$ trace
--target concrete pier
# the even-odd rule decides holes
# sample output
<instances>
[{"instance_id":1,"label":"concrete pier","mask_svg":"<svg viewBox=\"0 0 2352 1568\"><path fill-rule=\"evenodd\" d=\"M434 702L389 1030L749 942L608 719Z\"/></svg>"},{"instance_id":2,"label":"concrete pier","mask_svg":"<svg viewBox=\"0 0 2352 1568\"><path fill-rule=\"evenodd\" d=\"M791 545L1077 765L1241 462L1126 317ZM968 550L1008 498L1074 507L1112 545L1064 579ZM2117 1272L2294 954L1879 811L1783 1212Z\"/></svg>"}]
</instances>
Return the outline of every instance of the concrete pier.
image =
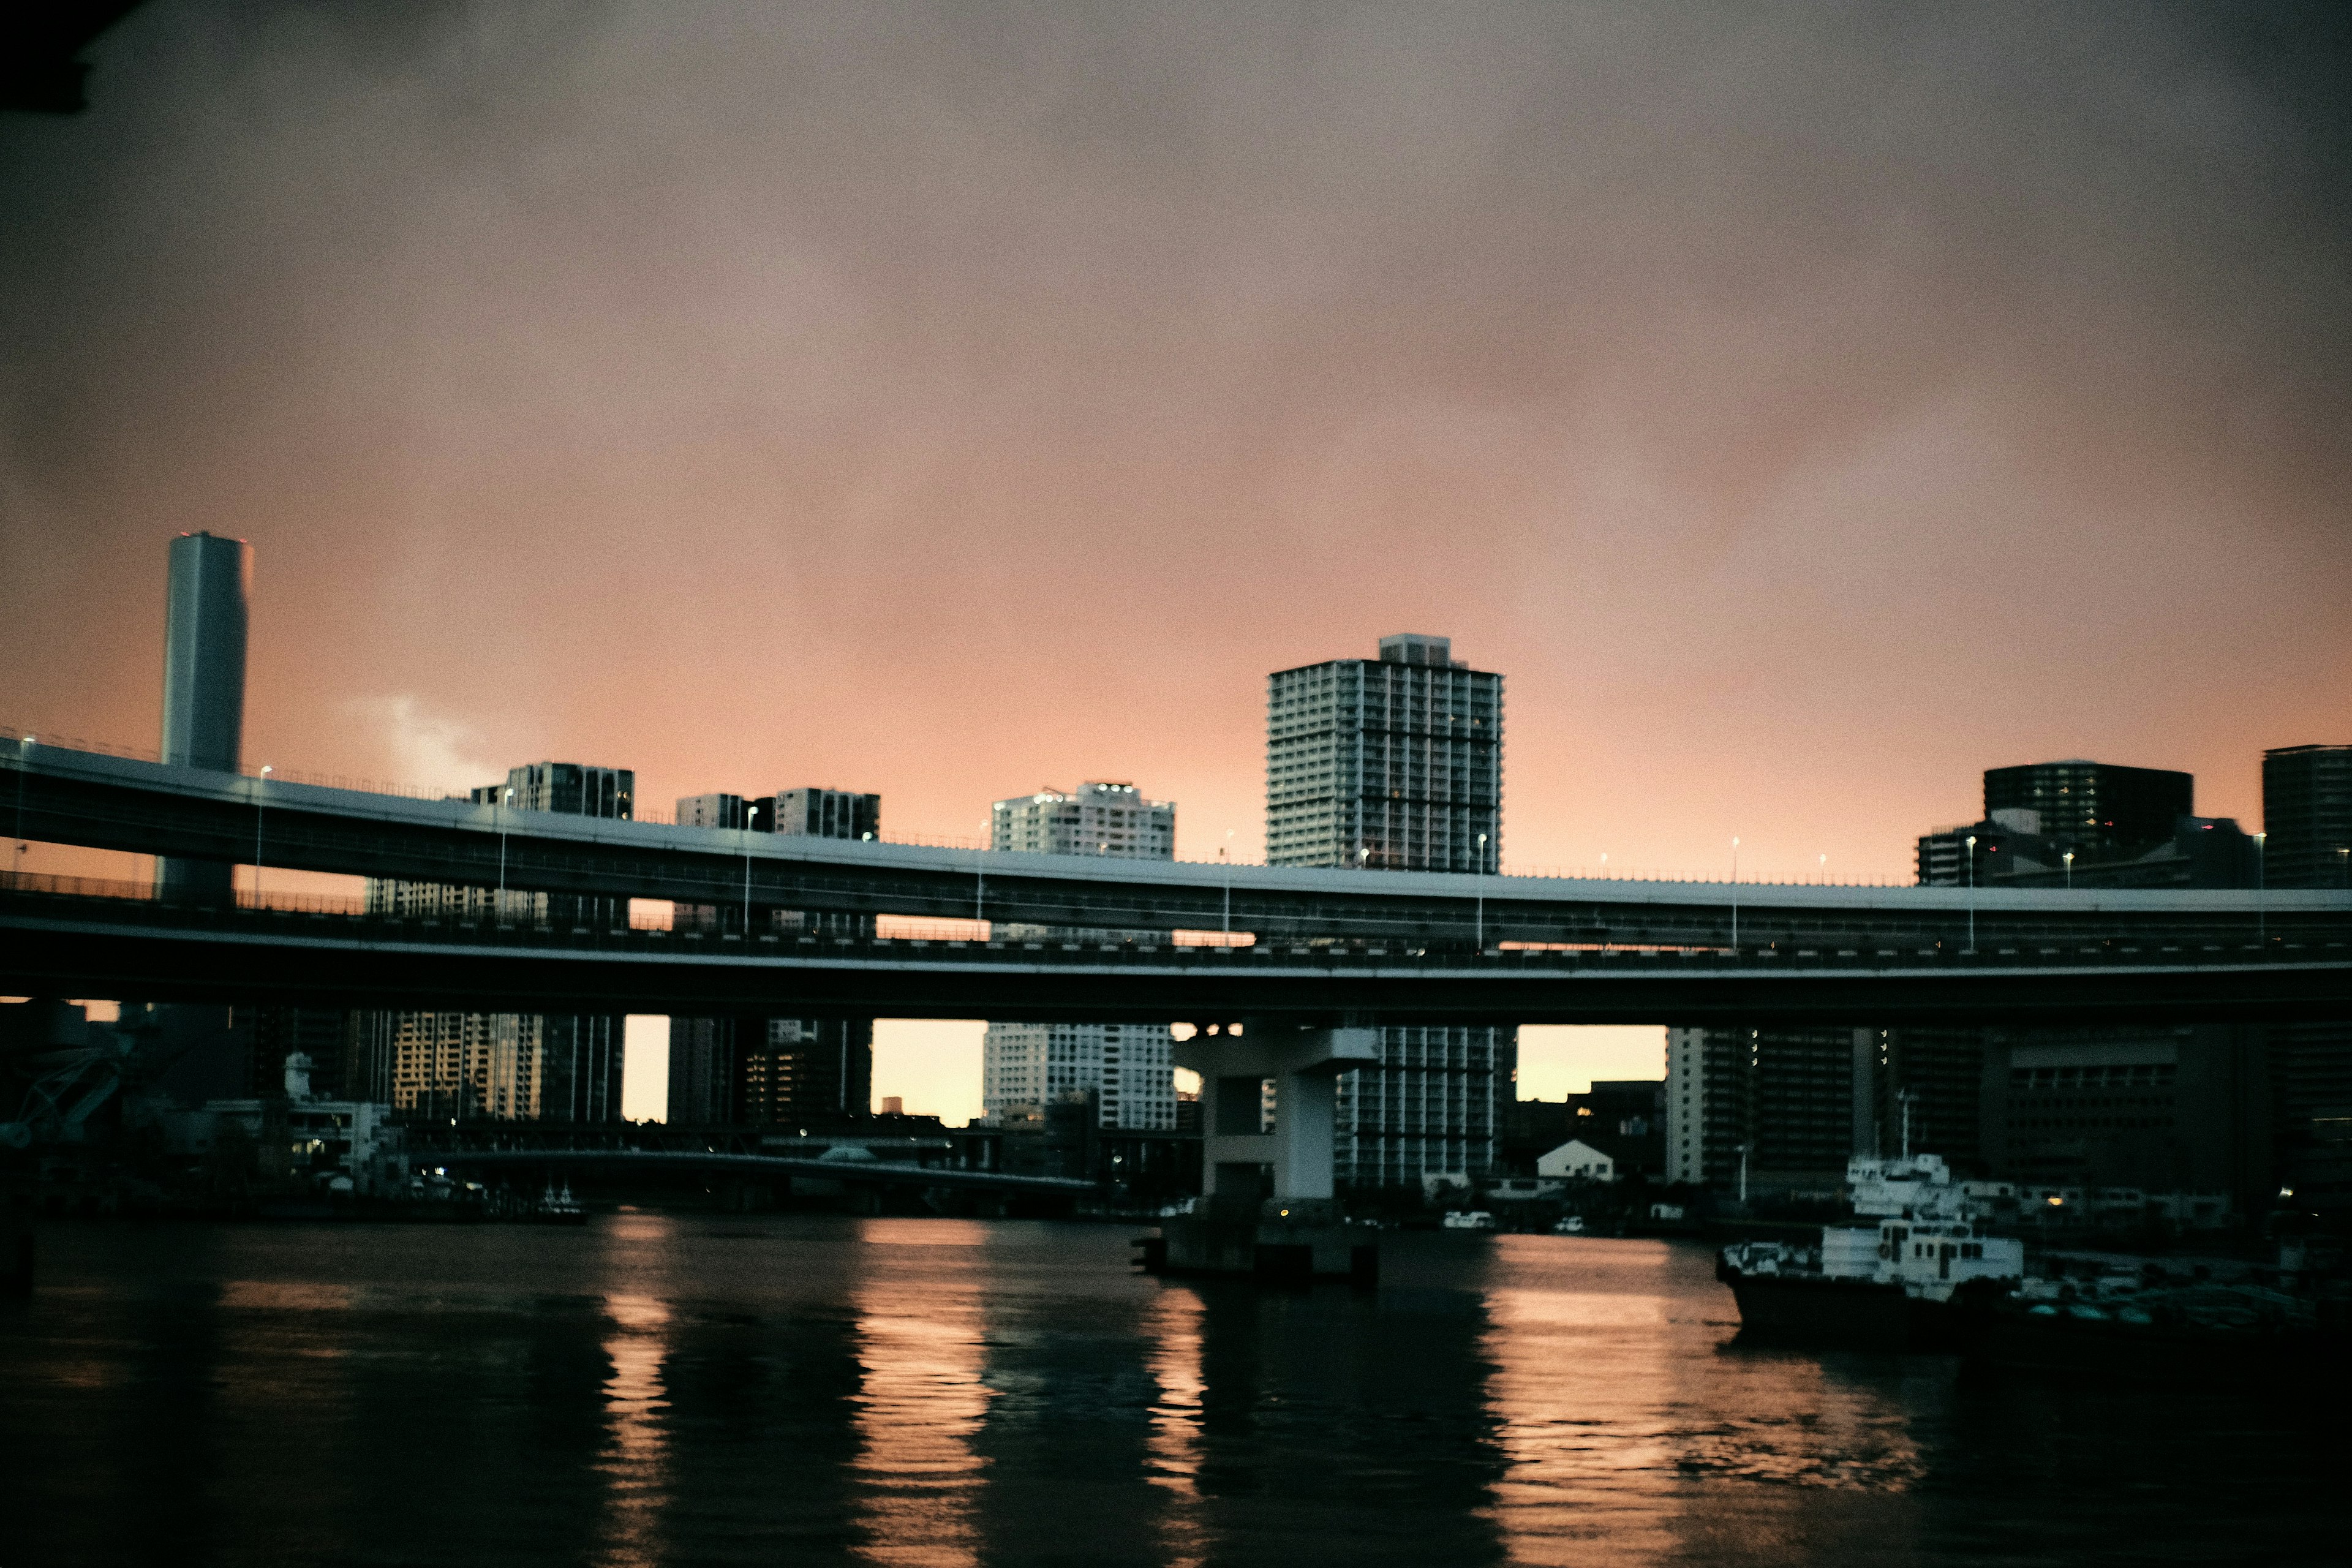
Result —
<instances>
[{"instance_id":1,"label":"concrete pier","mask_svg":"<svg viewBox=\"0 0 2352 1568\"><path fill-rule=\"evenodd\" d=\"M1378 1231L1348 1223L1334 1195L1334 1102L1337 1074L1379 1061L1380 1032L1369 1027L1302 1028L1209 1026L1176 1047L1175 1062L1202 1075L1204 1195L1192 1214L1164 1220L1160 1237L1142 1242L1144 1267L1155 1272L1234 1275L1283 1279L1346 1278L1367 1283L1378 1276Z\"/></svg>"}]
</instances>

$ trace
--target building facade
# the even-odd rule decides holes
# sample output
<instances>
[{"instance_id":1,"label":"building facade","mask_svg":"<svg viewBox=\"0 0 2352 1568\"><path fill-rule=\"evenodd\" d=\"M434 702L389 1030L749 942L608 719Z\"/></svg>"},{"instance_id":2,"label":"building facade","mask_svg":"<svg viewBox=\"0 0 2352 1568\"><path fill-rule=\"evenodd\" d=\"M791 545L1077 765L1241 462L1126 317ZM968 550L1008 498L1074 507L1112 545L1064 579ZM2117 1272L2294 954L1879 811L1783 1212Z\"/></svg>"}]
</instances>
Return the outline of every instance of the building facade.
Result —
<instances>
[{"instance_id":1,"label":"building facade","mask_svg":"<svg viewBox=\"0 0 2352 1568\"><path fill-rule=\"evenodd\" d=\"M366 1013L355 1018L350 1090L390 1103L398 1116L602 1122L621 1120L625 1023L621 1016L455 1013ZM368 912L431 919L496 920L503 924L560 926L626 924L628 901L617 898L371 879L364 887ZM467 798L507 811L542 811L625 820L634 816L634 771L545 761L515 767L501 784L479 785Z\"/></svg>"},{"instance_id":2,"label":"building facade","mask_svg":"<svg viewBox=\"0 0 2352 1568\"><path fill-rule=\"evenodd\" d=\"M1503 677L1454 661L1448 638L1402 633L1380 639L1377 658L1336 659L1272 674L1268 689L1266 842L1270 865L1498 873L1502 837ZM1384 1028L1381 1066L1342 1074L1337 1087L1335 1176L1356 1189L1417 1184L1424 1173L1448 1172L1482 1179L1499 1171L1505 1121L1515 1095L1517 1030L1508 1027Z\"/></svg>"},{"instance_id":3,"label":"building facade","mask_svg":"<svg viewBox=\"0 0 2352 1568\"><path fill-rule=\"evenodd\" d=\"M1405 634L1381 638L1377 659L1335 659L1270 675L1268 705L1266 857L1270 865L1496 872L1500 865L1503 745L1503 677L1453 661L1448 638Z\"/></svg>"},{"instance_id":4,"label":"building facade","mask_svg":"<svg viewBox=\"0 0 2352 1568\"><path fill-rule=\"evenodd\" d=\"M983 1114L993 1124L1020 1120L1076 1092L1089 1095L1098 1127L1135 1131L1175 1131L1178 1122L1172 1066L1172 1037L1168 1025L991 1023L986 1031L983 1063Z\"/></svg>"},{"instance_id":5,"label":"building facade","mask_svg":"<svg viewBox=\"0 0 2352 1568\"><path fill-rule=\"evenodd\" d=\"M1174 858L1175 804L1148 799L1130 782L1087 781L1075 791L1044 789L1031 795L994 802L992 812L992 850L1060 855L1089 855L1165 860Z\"/></svg>"},{"instance_id":6,"label":"building facade","mask_svg":"<svg viewBox=\"0 0 2352 1568\"><path fill-rule=\"evenodd\" d=\"M872 1025L870 1020L744 1016L677 1016L669 1019L668 1122L685 1125L782 1125L811 1117L866 1116L872 1104ZM798 787L758 796L717 792L678 799L675 819L682 826L849 838L879 837L880 795L818 787ZM694 905L674 905L673 928L680 931L740 932L747 918L756 931L872 934L871 917L817 914L756 904Z\"/></svg>"},{"instance_id":7,"label":"building facade","mask_svg":"<svg viewBox=\"0 0 2352 1568\"><path fill-rule=\"evenodd\" d=\"M1668 1031L1664 1159L1668 1182L1713 1185L1722 1191L1833 1193L1840 1188L1849 1156L1875 1150L1874 1072L1884 1042L1874 1029L1672 1027Z\"/></svg>"},{"instance_id":8,"label":"building facade","mask_svg":"<svg viewBox=\"0 0 2352 1568\"><path fill-rule=\"evenodd\" d=\"M1165 1025L1047 1024L991 1021L983 1042L983 1118L992 1125L1025 1124L1046 1115L1046 1108L1084 1104L1094 1127L1136 1132L1173 1132L1177 1125L1171 1028ZM1075 791L1048 789L992 803L992 848L998 851L1166 860L1174 858L1175 804L1146 798L1131 782L1086 781ZM1006 924L995 929L1005 937L1049 938L1074 934L1054 927Z\"/></svg>"},{"instance_id":9,"label":"building facade","mask_svg":"<svg viewBox=\"0 0 2352 1568\"><path fill-rule=\"evenodd\" d=\"M1988 821L2007 811L2031 811L2039 835L2087 858L2125 859L2170 839L2178 818L2193 815L2193 778L2189 773L2133 767L2072 759L2054 762L1986 770L1983 775L1984 809Z\"/></svg>"},{"instance_id":10,"label":"building facade","mask_svg":"<svg viewBox=\"0 0 2352 1568\"><path fill-rule=\"evenodd\" d=\"M2352 889L2352 745L2303 745L2265 751L2263 764L2265 880L2273 887Z\"/></svg>"},{"instance_id":11,"label":"building facade","mask_svg":"<svg viewBox=\"0 0 2352 1568\"><path fill-rule=\"evenodd\" d=\"M198 532L177 536L170 544L161 753L164 763L233 773L240 769L252 556L248 545L241 541ZM225 863L168 858L158 864L159 880L167 900L218 901L231 895L234 868Z\"/></svg>"}]
</instances>

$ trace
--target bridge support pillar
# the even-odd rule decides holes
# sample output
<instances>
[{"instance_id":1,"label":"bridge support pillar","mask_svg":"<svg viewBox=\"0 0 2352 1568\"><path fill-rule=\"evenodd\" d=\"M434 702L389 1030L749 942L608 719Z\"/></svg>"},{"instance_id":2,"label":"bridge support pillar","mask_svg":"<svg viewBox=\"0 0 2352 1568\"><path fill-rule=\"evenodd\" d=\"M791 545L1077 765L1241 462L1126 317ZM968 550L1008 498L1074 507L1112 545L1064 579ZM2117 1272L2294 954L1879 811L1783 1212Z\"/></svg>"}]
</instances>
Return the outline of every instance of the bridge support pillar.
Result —
<instances>
[{"instance_id":1,"label":"bridge support pillar","mask_svg":"<svg viewBox=\"0 0 2352 1568\"><path fill-rule=\"evenodd\" d=\"M1192 1215L1170 1218L1160 1237L1145 1240L1146 1265L1173 1272L1232 1273L1295 1278L1338 1275L1369 1279L1377 1268L1376 1232L1348 1225L1334 1194L1335 1094L1338 1073L1379 1060L1379 1031L1354 1027L1310 1029L1259 1026L1200 1031L1176 1047L1176 1064L1201 1074L1203 1119L1203 1196Z\"/></svg>"}]
</instances>

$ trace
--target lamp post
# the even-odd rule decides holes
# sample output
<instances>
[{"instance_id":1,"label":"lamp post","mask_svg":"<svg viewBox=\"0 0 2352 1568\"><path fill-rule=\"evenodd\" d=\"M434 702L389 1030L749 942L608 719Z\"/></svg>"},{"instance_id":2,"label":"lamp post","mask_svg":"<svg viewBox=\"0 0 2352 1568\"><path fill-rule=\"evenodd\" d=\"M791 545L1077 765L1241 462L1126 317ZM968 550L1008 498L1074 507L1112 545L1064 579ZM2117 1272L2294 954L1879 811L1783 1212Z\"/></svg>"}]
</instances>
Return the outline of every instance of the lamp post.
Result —
<instances>
[{"instance_id":1,"label":"lamp post","mask_svg":"<svg viewBox=\"0 0 2352 1568\"><path fill-rule=\"evenodd\" d=\"M2256 848L2257 868L2257 926L2258 944L2266 943L2266 832L2258 832L2252 836Z\"/></svg>"},{"instance_id":2,"label":"lamp post","mask_svg":"<svg viewBox=\"0 0 2352 1568\"><path fill-rule=\"evenodd\" d=\"M509 786L494 802L494 810L499 824L499 877L497 900L493 910L494 922L504 924L505 905L508 822L506 813L510 810L515 790Z\"/></svg>"},{"instance_id":3,"label":"lamp post","mask_svg":"<svg viewBox=\"0 0 2352 1568\"><path fill-rule=\"evenodd\" d=\"M1223 932L1229 937L1231 932L1231 901L1232 889L1230 850L1234 830L1229 828L1225 833L1225 844L1220 847L1220 857L1223 866Z\"/></svg>"},{"instance_id":4,"label":"lamp post","mask_svg":"<svg viewBox=\"0 0 2352 1568\"><path fill-rule=\"evenodd\" d=\"M1735 957L1738 949L1738 917L1739 911L1738 888L1738 851L1740 841L1737 835L1732 838L1731 903L1731 945Z\"/></svg>"},{"instance_id":5,"label":"lamp post","mask_svg":"<svg viewBox=\"0 0 2352 1568\"><path fill-rule=\"evenodd\" d=\"M271 766L264 765L257 775L256 795L257 818L254 865L254 901L257 908L261 906L264 837L264 826L266 819L266 781L273 770Z\"/></svg>"},{"instance_id":6,"label":"lamp post","mask_svg":"<svg viewBox=\"0 0 2352 1568\"><path fill-rule=\"evenodd\" d=\"M1973 853L1978 841L1977 836L1971 835L1966 838L1967 852L1968 921L1968 952L1972 954L1976 950L1976 909L1973 897Z\"/></svg>"},{"instance_id":7,"label":"lamp post","mask_svg":"<svg viewBox=\"0 0 2352 1568\"><path fill-rule=\"evenodd\" d=\"M2076 853L2071 849L2062 853L2062 859L2063 863L2066 890L2071 891L2071 879L2072 864Z\"/></svg>"},{"instance_id":8,"label":"lamp post","mask_svg":"<svg viewBox=\"0 0 2352 1568\"><path fill-rule=\"evenodd\" d=\"M1485 849L1489 837L1486 833L1477 835L1477 850L1475 892L1476 938L1478 949L1482 954L1484 951L1483 922L1483 879L1485 869Z\"/></svg>"},{"instance_id":9,"label":"lamp post","mask_svg":"<svg viewBox=\"0 0 2352 1568\"><path fill-rule=\"evenodd\" d=\"M981 847L975 850L975 921L984 921L984 859L992 829L992 818L983 820Z\"/></svg>"},{"instance_id":10,"label":"lamp post","mask_svg":"<svg viewBox=\"0 0 2352 1568\"><path fill-rule=\"evenodd\" d=\"M750 941L751 933L750 909L751 870L751 835L756 830L753 826L759 807L758 803L748 803L746 808L744 855L745 868L743 899L743 919L745 941Z\"/></svg>"},{"instance_id":11,"label":"lamp post","mask_svg":"<svg viewBox=\"0 0 2352 1568\"><path fill-rule=\"evenodd\" d=\"M30 750L37 742L36 737L28 734L21 737L17 758L19 781L16 802L16 843L12 868L14 875L20 878L22 861L28 848L24 831L25 795Z\"/></svg>"}]
</instances>

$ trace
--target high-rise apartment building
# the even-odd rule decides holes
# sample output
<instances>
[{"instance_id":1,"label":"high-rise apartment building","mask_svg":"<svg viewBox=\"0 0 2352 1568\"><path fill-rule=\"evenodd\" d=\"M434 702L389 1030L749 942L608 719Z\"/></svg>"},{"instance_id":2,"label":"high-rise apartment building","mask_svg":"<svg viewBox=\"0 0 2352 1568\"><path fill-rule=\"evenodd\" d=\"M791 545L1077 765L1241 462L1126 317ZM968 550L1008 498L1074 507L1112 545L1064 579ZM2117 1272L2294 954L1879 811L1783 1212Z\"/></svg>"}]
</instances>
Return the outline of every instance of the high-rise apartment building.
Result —
<instances>
[{"instance_id":1,"label":"high-rise apartment building","mask_svg":"<svg viewBox=\"0 0 2352 1568\"><path fill-rule=\"evenodd\" d=\"M2268 750L2263 754L2263 775L2265 882L2272 887L2352 889L2352 745L2314 744Z\"/></svg>"},{"instance_id":2,"label":"high-rise apartment building","mask_svg":"<svg viewBox=\"0 0 2352 1568\"><path fill-rule=\"evenodd\" d=\"M244 542L201 532L179 535L170 544L161 756L165 763L233 773L240 768L251 563L251 551ZM227 899L233 887L233 867L224 863L170 858L159 863L159 878L166 899L216 901Z\"/></svg>"},{"instance_id":3,"label":"high-rise apartment building","mask_svg":"<svg viewBox=\"0 0 2352 1568\"><path fill-rule=\"evenodd\" d=\"M1987 770L1982 776L1985 820L2000 822L2002 812L2032 812L2032 830L2062 850L2072 849L2087 859L2125 858L2172 839L2177 819L2193 814L2193 778L2189 773L2131 767L2075 759Z\"/></svg>"},{"instance_id":4,"label":"high-rise apartment building","mask_svg":"<svg viewBox=\"0 0 2352 1568\"><path fill-rule=\"evenodd\" d=\"M1881 1047L1880 1032L1873 1029L1675 1027L1668 1030L1664 1115L1666 1178L1669 1182L1712 1184L1729 1192L1744 1182L1751 1191L1836 1192L1850 1155L1874 1149L1873 1074Z\"/></svg>"},{"instance_id":5,"label":"high-rise apartment building","mask_svg":"<svg viewBox=\"0 0 2352 1568\"><path fill-rule=\"evenodd\" d=\"M992 1122L1039 1118L1046 1106L1083 1096L1092 1101L1094 1122L1101 1128L1135 1131L1173 1131L1177 1121L1171 1031L1167 1025L1046 1024L992 1021L987 1026L983 1057L982 1113ZM1001 851L1167 860L1174 858L1174 803L1147 799L1130 782L1087 781L1075 791L1047 789L992 804L991 848ZM1004 936L1066 934L1057 928L1007 924L998 928Z\"/></svg>"},{"instance_id":6,"label":"high-rise apartment building","mask_svg":"<svg viewBox=\"0 0 2352 1568\"><path fill-rule=\"evenodd\" d=\"M667 1120L675 1124L781 1124L809 1118L866 1114L873 1090L871 1020L730 1016L671 1017ZM715 792L677 800L676 820L682 826L844 838L879 837L879 795L802 786L761 796ZM871 919L751 905L747 912L754 929L871 933ZM742 905L680 905L674 907L673 924L677 931L741 931L746 911Z\"/></svg>"},{"instance_id":7,"label":"high-rise apartment building","mask_svg":"<svg viewBox=\"0 0 2352 1568\"><path fill-rule=\"evenodd\" d=\"M1502 831L1503 677L1454 661L1448 638L1402 634L1380 638L1376 659L1335 659L1272 674L1268 689L1266 843L1269 864L1381 870L1499 871ZM1384 1028L1381 1065L1344 1073L1336 1085L1335 1176L1358 1189L1415 1184L1427 1172L1484 1173L1496 1170L1507 1109L1515 1096L1517 1030L1505 1027Z\"/></svg>"},{"instance_id":8,"label":"high-rise apartment building","mask_svg":"<svg viewBox=\"0 0 2352 1568\"><path fill-rule=\"evenodd\" d=\"M2269 1032L2282 1183L2295 1206L2337 1212L2352 1207L2352 1018L2274 1024ZM2352 745L2311 744L2269 750L2263 758L2264 879L2269 887L2352 889Z\"/></svg>"},{"instance_id":9,"label":"high-rise apartment building","mask_svg":"<svg viewBox=\"0 0 2352 1568\"><path fill-rule=\"evenodd\" d=\"M359 1019L353 1089L364 1099L380 1095L402 1113L441 1117L606 1122L621 1118L625 1023L619 1016L432 1013L377 1013ZM615 898L370 879L364 889L369 912L429 918L496 919L504 923L555 926L626 922L626 900ZM634 816L634 773L628 770L548 761L515 767L502 784L479 785L467 798L507 811L546 811L610 819Z\"/></svg>"},{"instance_id":10,"label":"high-rise apartment building","mask_svg":"<svg viewBox=\"0 0 2352 1568\"><path fill-rule=\"evenodd\" d=\"M1454 661L1447 638L1405 634L1381 638L1377 659L1338 659L1274 673L1269 679L1267 769L1267 861L1271 865L1496 872L1500 864L1503 742L1503 677Z\"/></svg>"}]
</instances>

